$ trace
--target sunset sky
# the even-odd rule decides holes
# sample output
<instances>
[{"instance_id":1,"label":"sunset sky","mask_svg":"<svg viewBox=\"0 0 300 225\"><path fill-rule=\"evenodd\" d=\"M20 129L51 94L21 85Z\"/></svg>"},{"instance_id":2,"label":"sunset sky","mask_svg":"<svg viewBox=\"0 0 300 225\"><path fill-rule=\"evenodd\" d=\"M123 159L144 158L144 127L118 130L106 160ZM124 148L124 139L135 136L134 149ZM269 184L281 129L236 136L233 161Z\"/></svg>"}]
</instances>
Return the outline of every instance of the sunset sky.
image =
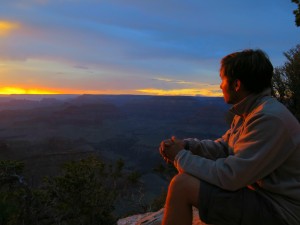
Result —
<instances>
[{"instance_id":1,"label":"sunset sky","mask_svg":"<svg viewBox=\"0 0 300 225\"><path fill-rule=\"evenodd\" d=\"M220 96L219 62L222 57L232 52L248 48L260 48L266 52L275 66L281 66L285 61L284 52L300 44L300 29L295 26L293 11L297 6L289 0L172 0L1 0L0 15L0 94L9 94L13 93L26 94L46 93L71 94L130 94L193 95Z\"/></svg>"}]
</instances>

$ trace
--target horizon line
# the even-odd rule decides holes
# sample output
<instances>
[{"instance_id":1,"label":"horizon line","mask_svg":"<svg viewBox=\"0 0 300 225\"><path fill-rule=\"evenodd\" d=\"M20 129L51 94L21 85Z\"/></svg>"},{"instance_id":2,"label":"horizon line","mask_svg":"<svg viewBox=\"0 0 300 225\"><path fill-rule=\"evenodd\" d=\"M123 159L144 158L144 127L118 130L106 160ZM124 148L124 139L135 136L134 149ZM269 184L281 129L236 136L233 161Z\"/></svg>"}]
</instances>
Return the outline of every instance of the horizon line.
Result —
<instances>
[{"instance_id":1,"label":"horizon line","mask_svg":"<svg viewBox=\"0 0 300 225\"><path fill-rule=\"evenodd\" d=\"M88 95L101 96L143 96L162 97L199 97L218 98L224 98L221 96L201 95L168 95L142 94L112 94L114 93L108 94L104 94L98 93L100 94L94 93L85 93L79 94L73 93L69 93L63 94L65 93L43 93L37 94L39 93L30 94L32 93L16 94L6 94L0 93L0 97L19 96L56 96L61 95L61 96L65 95L76 96Z\"/></svg>"}]
</instances>

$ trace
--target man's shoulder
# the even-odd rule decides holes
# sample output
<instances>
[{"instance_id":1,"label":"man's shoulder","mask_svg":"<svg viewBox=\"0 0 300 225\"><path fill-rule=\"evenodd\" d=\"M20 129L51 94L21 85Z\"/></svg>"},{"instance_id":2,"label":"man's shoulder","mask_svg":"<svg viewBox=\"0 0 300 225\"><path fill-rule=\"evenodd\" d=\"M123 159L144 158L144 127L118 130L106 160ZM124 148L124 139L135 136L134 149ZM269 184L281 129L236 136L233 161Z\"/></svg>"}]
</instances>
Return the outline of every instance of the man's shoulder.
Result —
<instances>
[{"instance_id":1,"label":"man's shoulder","mask_svg":"<svg viewBox=\"0 0 300 225\"><path fill-rule=\"evenodd\" d=\"M292 115L290 111L288 110L286 106L281 103L275 98L271 96L267 96L263 98L262 98L258 105L253 111L253 112L260 113L264 113L276 116L276 115L280 116L285 115Z\"/></svg>"},{"instance_id":2,"label":"man's shoulder","mask_svg":"<svg viewBox=\"0 0 300 225\"><path fill-rule=\"evenodd\" d=\"M258 106L253 110L251 114L254 115L259 115L264 117L268 117L280 120L282 123L287 124L294 124L300 127L299 123L295 116L291 113L287 107L281 103L275 98L270 96L268 96L263 98Z\"/></svg>"}]
</instances>

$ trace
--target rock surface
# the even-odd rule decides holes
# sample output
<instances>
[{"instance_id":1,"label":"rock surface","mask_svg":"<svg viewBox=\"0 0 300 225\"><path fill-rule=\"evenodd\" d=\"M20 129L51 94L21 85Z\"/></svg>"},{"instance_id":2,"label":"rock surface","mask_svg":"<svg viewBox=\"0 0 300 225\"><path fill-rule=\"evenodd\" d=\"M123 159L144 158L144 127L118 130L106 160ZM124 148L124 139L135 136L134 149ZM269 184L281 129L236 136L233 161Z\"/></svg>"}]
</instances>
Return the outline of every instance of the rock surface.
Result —
<instances>
[{"instance_id":1,"label":"rock surface","mask_svg":"<svg viewBox=\"0 0 300 225\"><path fill-rule=\"evenodd\" d=\"M163 208L156 212L151 212L143 214L135 215L121 219L117 222L117 225L161 225L162 218L163 216L164 208ZM207 225L204 223L200 221L198 211L196 208L193 208L193 221L192 225Z\"/></svg>"}]
</instances>

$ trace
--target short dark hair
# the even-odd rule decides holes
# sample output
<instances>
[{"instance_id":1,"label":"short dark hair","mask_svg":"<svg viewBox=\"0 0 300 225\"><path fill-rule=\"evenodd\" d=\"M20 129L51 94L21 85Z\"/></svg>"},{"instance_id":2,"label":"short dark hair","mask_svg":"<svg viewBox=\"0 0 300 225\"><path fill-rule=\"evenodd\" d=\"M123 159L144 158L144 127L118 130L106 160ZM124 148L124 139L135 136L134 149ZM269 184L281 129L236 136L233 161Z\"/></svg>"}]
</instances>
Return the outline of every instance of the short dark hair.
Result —
<instances>
[{"instance_id":1,"label":"short dark hair","mask_svg":"<svg viewBox=\"0 0 300 225\"><path fill-rule=\"evenodd\" d=\"M255 50L249 49L239 52L235 52L224 57L221 61L221 70L225 76L230 80L228 81L233 81L239 79L247 91L251 92L258 93L271 86L271 82L273 74L273 66L269 59L268 55L260 49Z\"/></svg>"}]
</instances>

